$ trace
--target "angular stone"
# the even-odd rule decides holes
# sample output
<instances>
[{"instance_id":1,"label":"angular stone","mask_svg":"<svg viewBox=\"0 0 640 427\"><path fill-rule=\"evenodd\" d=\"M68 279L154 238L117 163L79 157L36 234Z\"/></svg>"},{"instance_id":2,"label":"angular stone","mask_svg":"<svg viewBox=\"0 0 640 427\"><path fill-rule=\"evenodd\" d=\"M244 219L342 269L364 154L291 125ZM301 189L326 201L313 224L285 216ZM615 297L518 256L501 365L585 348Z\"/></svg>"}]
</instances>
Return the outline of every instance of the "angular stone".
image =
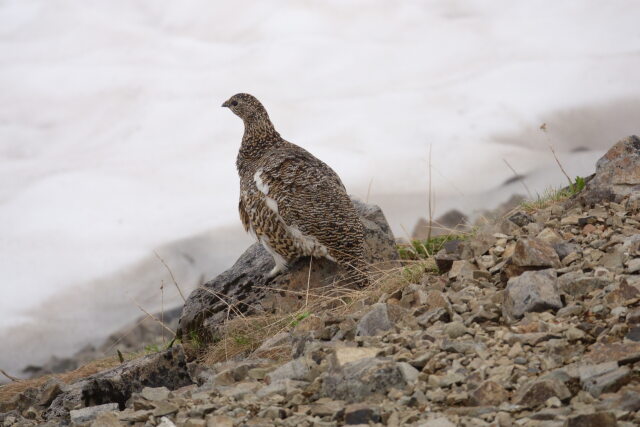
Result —
<instances>
[{"instance_id":1,"label":"angular stone","mask_svg":"<svg viewBox=\"0 0 640 427\"><path fill-rule=\"evenodd\" d=\"M331 366L335 369L339 369L350 363L359 361L363 359L374 358L383 350L381 348L373 347L350 347L342 346L335 349L330 359Z\"/></svg>"},{"instance_id":2,"label":"angular stone","mask_svg":"<svg viewBox=\"0 0 640 427\"><path fill-rule=\"evenodd\" d=\"M165 416L164 416L160 418L160 422L158 423L156 427L176 427L176 426L170 419Z\"/></svg>"},{"instance_id":3,"label":"angular stone","mask_svg":"<svg viewBox=\"0 0 640 427\"><path fill-rule=\"evenodd\" d=\"M548 243L542 240L535 238L521 238L516 243L515 249L512 257L512 261L516 266L538 268L550 267L559 268L561 264L558 255L552 246Z\"/></svg>"},{"instance_id":4,"label":"angular stone","mask_svg":"<svg viewBox=\"0 0 640 427\"><path fill-rule=\"evenodd\" d=\"M391 330L400 316L399 312L401 308L395 305L390 305L383 303L377 303L363 316L357 324L356 331L356 335L361 336L372 336Z\"/></svg>"},{"instance_id":5,"label":"angular stone","mask_svg":"<svg viewBox=\"0 0 640 427\"><path fill-rule=\"evenodd\" d=\"M596 413L579 415L568 418L564 423L564 427L617 427L617 420L614 414L610 412L598 412Z\"/></svg>"},{"instance_id":6,"label":"angular stone","mask_svg":"<svg viewBox=\"0 0 640 427\"><path fill-rule=\"evenodd\" d=\"M468 333L468 330L461 321L454 321L456 322L451 322L445 325L443 332L450 338L453 339L458 338Z\"/></svg>"},{"instance_id":7,"label":"angular stone","mask_svg":"<svg viewBox=\"0 0 640 427\"><path fill-rule=\"evenodd\" d=\"M470 395L470 404L473 406L498 406L502 403L508 401L509 397L508 391L501 385L494 381L488 380L479 385Z\"/></svg>"},{"instance_id":8,"label":"angular stone","mask_svg":"<svg viewBox=\"0 0 640 427\"><path fill-rule=\"evenodd\" d=\"M457 425L452 422L446 418L442 417L434 419L425 421L418 424L416 425L419 427L454 427Z\"/></svg>"},{"instance_id":9,"label":"angular stone","mask_svg":"<svg viewBox=\"0 0 640 427\"><path fill-rule=\"evenodd\" d=\"M599 397L603 393L616 392L624 385L628 383L631 379L632 372L628 367L624 366L615 370L603 374L599 376L593 377L583 383L583 389L595 397Z\"/></svg>"},{"instance_id":10,"label":"angular stone","mask_svg":"<svg viewBox=\"0 0 640 427\"><path fill-rule=\"evenodd\" d=\"M367 425L370 423L381 423L380 408L358 403L356 404L348 405L345 410L345 425L359 425L363 424Z\"/></svg>"},{"instance_id":11,"label":"angular stone","mask_svg":"<svg viewBox=\"0 0 640 427\"><path fill-rule=\"evenodd\" d=\"M309 382L291 380L289 379L275 381L267 386L260 389L258 391L256 394L259 397L266 397L275 394L279 394L285 396L289 395L307 386ZM251 394L250 392L246 394Z\"/></svg>"},{"instance_id":12,"label":"angular stone","mask_svg":"<svg viewBox=\"0 0 640 427\"><path fill-rule=\"evenodd\" d=\"M399 362L398 367L400 370L406 383L411 384L418 380L419 374L418 370L408 363L404 362Z\"/></svg>"},{"instance_id":13,"label":"angular stone","mask_svg":"<svg viewBox=\"0 0 640 427\"><path fill-rule=\"evenodd\" d=\"M266 384L270 384L275 381L280 380L287 379L305 381L312 381L319 374L317 364L305 357L300 357L282 365L267 375L265 379Z\"/></svg>"},{"instance_id":14,"label":"angular stone","mask_svg":"<svg viewBox=\"0 0 640 427\"><path fill-rule=\"evenodd\" d=\"M178 406L170 402L166 401L159 401L155 403L155 408L153 411L153 415L156 417L161 417L175 413L179 410Z\"/></svg>"},{"instance_id":15,"label":"angular stone","mask_svg":"<svg viewBox=\"0 0 640 427\"><path fill-rule=\"evenodd\" d=\"M595 290L605 288L610 282L607 280L590 276L580 271L576 271L567 273L558 277L557 285L559 291L577 298L585 295Z\"/></svg>"},{"instance_id":16,"label":"angular stone","mask_svg":"<svg viewBox=\"0 0 640 427\"><path fill-rule=\"evenodd\" d=\"M613 361L616 361L620 364L634 363L640 360L640 343L602 343L598 342L591 346L590 350L586 356L587 360L593 363L601 363Z\"/></svg>"},{"instance_id":17,"label":"angular stone","mask_svg":"<svg viewBox=\"0 0 640 427\"><path fill-rule=\"evenodd\" d=\"M223 415L209 415L206 419L207 423L207 427L233 427L234 423L233 424L233 419L227 416Z\"/></svg>"},{"instance_id":18,"label":"angular stone","mask_svg":"<svg viewBox=\"0 0 640 427\"><path fill-rule=\"evenodd\" d=\"M453 262L450 270L447 276L451 279L456 279L459 281L464 279L468 279L472 278L475 267L469 261L465 260L459 260Z\"/></svg>"},{"instance_id":19,"label":"angular stone","mask_svg":"<svg viewBox=\"0 0 640 427\"><path fill-rule=\"evenodd\" d=\"M119 421L118 415L113 412L103 412L98 414L95 420L91 423L91 427L121 427L122 424Z\"/></svg>"},{"instance_id":20,"label":"angular stone","mask_svg":"<svg viewBox=\"0 0 640 427\"><path fill-rule=\"evenodd\" d=\"M330 416L333 418L341 418L343 413L345 409L345 405L343 401L337 400L338 401L328 398L320 398L310 406L310 411L311 415L321 417Z\"/></svg>"},{"instance_id":21,"label":"angular stone","mask_svg":"<svg viewBox=\"0 0 640 427\"><path fill-rule=\"evenodd\" d=\"M78 424L82 424L87 423L92 420L96 418L98 414L105 412L118 411L118 403L109 403L105 404L87 407L75 410L71 410L69 414L72 423Z\"/></svg>"},{"instance_id":22,"label":"angular stone","mask_svg":"<svg viewBox=\"0 0 640 427\"><path fill-rule=\"evenodd\" d=\"M640 341L640 327L631 327L625 338L631 341L638 342Z\"/></svg>"},{"instance_id":23,"label":"angular stone","mask_svg":"<svg viewBox=\"0 0 640 427\"><path fill-rule=\"evenodd\" d=\"M579 198L583 204L588 205L610 201L620 202L622 198L637 190L640 183L640 138L634 135L617 142L597 163L595 176L587 184L585 189L580 193Z\"/></svg>"},{"instance_id":24,"label":"angular stone","mask_svg":"<svg viewBox=\"0 0 640 427\"><path fill-rule=\"evenodd\" d=\"M533 222L534 220L531 216L523 212L519 211L509 217L508 219L515 224L520 227L523 227Z\"/></svg>"},{"instance_id":25,"label":"angular stone","mask_svg":"<svg viewBox=\"0 0 640 427\"><path fill-rule=\"evenodd\" d=\"M525 272L520 276L509 279L504 295L503 310L503 314L508 320L513 321L522 317L528 312L538 312L550 309L556 310L562 308L563 304L557 291L556 282L557 282L555 270L550 269L545 270Z\"/></svg>"},{"instance_id":26,"label":"angular stone","mask_svg":"<svg viewBox=\"0 0 640 427\"><path fill-rule=\"evenodd\" d=\"M341 369L336 372L327 373L322 384L322 395L331 398L344 400L351 403L360 402L372 395L385 393L392 388L403 388L407 385L402 372L397 363L379 358L370 358L347 364Z\"/></svg>"},{"instance_id":27,"label":"angular stone","mask_svg":"<svg viewBox=\"0 0 640 427\"><path fill-rule=\"evenodd\" d=\"M454 262L459 260L459 256L455 254L451 254L447 253L443 248L435 255L435 259L436 265L438 269L441 274L448 273L451 269Z\"/></svg>"},{"instance_id":28,"label":"angular stone","mask_svg":"<svg viewBox=\"0 0 640 427\"><path fill-rule=\"evenodd\" d=\"M140 393L141 396L147 400L152 401L158 401L167 399L170 391L165 387L158 387L154 388L150 387L145 387Z\"/></svg>"},{"instance_id":29,"label":"angular stone","mask_svg":"<svg viewBox=\"0 0 640 427\"><path fill-rule=\"evenodd\" d=\"M529 408L533 408L543 404L550 398L555 396L562 401L571 398L571 393L567 387L560 381L552 379L538 379L524 385L518 392L515 399L516 404Z\"/></svg>"}]
</instances>

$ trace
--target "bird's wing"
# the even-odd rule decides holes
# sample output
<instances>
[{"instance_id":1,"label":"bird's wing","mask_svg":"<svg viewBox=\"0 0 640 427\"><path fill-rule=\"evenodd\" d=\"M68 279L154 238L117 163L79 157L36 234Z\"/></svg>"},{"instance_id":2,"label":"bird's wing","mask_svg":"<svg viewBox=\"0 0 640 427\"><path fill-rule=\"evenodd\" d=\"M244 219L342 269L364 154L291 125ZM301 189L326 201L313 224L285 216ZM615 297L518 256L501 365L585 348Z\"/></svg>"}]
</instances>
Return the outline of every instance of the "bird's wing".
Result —
<instances>
[{"instance_id":1,"label":"bird's wing","mask_svg":"<svg viewBox=\"0 0 640 427\"><path fill-rule=\"evenodd\" d=\"M249 232L250 224L250 222L248 214L245 209L244 203L242 197L240 197L239 206L239 212L241 220L241 221L246 232Z\"/></svg>"},{"instance_id":2,"label":"bird's wing","mask_svg":"<svg viewBox=\"0 0 640 427\"><path fill-rule=\"evenodd\" d=\"M257 188L267 197L276 202L277 211L287 226L297 227L303 234L314 237L330 248L336 235L347 235L350 229L360 228L357 214L343 184L335 172L327 165L300 147L294 146L294 148L276 149L264 156L254 176ZM267 199L267 205L274 204Z\"/></svg>"}]
</instances>

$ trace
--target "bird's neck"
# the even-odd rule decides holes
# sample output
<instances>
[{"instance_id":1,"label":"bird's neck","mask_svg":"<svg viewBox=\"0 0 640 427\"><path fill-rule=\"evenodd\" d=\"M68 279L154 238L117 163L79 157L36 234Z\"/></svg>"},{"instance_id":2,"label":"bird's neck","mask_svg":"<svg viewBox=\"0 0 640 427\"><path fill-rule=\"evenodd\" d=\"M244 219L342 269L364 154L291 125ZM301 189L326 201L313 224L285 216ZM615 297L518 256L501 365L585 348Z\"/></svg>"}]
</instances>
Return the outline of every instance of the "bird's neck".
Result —
<instances>
[{"instance_id":1,"label":"bird's neck","mask_svg":"<svg viewBox=\"0 0 640 427\"><path fill-rule=\"evenodd\" d=\"M285 143L280 135L276 130L270 120L261 119L259 120L244 120L245 129L238 157L238 161L242 160L249 163L253 160L257 160L263 156L266 152Z\"/></svg>"}]
</instances>

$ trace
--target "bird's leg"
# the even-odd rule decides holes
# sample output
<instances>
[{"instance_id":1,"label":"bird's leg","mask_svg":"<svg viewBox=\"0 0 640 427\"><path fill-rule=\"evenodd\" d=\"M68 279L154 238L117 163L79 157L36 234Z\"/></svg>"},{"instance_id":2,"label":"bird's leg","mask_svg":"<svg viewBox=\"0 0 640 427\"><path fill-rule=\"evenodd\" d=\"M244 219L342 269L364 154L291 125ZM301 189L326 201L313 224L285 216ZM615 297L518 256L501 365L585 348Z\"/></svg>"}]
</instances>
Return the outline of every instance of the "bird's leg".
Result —
<instances>
[{"instance_id":1,"label":"bird's leg","mask_svg":"<svg viewBox=\"0 0 640 427\"><path fill-rule=\"evenodd\" d=\"M274 267L269 273L266 277L270 279L287 270L288 266L286 261L283 257L276 253L273 257L275 262L275 266Z\"/></svg>"}]
</instances>

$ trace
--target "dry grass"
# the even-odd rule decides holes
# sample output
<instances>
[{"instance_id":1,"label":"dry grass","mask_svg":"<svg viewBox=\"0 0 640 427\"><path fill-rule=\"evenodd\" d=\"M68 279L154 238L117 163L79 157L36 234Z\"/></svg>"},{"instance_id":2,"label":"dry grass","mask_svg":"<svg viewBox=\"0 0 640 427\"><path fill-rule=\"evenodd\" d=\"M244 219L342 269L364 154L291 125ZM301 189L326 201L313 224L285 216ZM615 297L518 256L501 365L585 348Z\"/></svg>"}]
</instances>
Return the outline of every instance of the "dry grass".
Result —
<instances>
[{"instance_id":1,"label":"dry grass","mask_svg":"<svg viewBox=\"0 0 640 427\"><path fill-rule=\"evenodd\" d=\"M38 387L52 378L56 378L65 383L70 384L77 380L94 374L106 370L119 366L121 364L117 356L92 361L74 370L66 373L45 375L41 377L27 380L19 380L0 386L0 402L5 402L9 401L19 394L30 388ZM141 355L137 353L132 353L123 355L126 361L134 359Z\"/></svg>"},{"instance_id":2,"label":"dry grass","mask_svg":"<svg viewBox=\"0 0 640 427\"><path fill-rule=\"evenodd\" d=\"M258 349L263 342L281 332L290 332L299 325L303 326L304 322L309 318L339 317L355 313L388 296L409 284L404 275L405 266L384 271L379 271L368 287L360 289L333 284L322 287L311 287L304 291L294 291L271 288L267 289L285 293L299 299L299 304L294 310L284 313L265 313L242 317L228 318L219 329L219 340L203 349L198 357L203 364L209 365L246 356ZM288 348L274 348L271 354L260 353L260 357L269 357L281 361L290 358L290 347Z\"/></svg>"}]
</instances>

